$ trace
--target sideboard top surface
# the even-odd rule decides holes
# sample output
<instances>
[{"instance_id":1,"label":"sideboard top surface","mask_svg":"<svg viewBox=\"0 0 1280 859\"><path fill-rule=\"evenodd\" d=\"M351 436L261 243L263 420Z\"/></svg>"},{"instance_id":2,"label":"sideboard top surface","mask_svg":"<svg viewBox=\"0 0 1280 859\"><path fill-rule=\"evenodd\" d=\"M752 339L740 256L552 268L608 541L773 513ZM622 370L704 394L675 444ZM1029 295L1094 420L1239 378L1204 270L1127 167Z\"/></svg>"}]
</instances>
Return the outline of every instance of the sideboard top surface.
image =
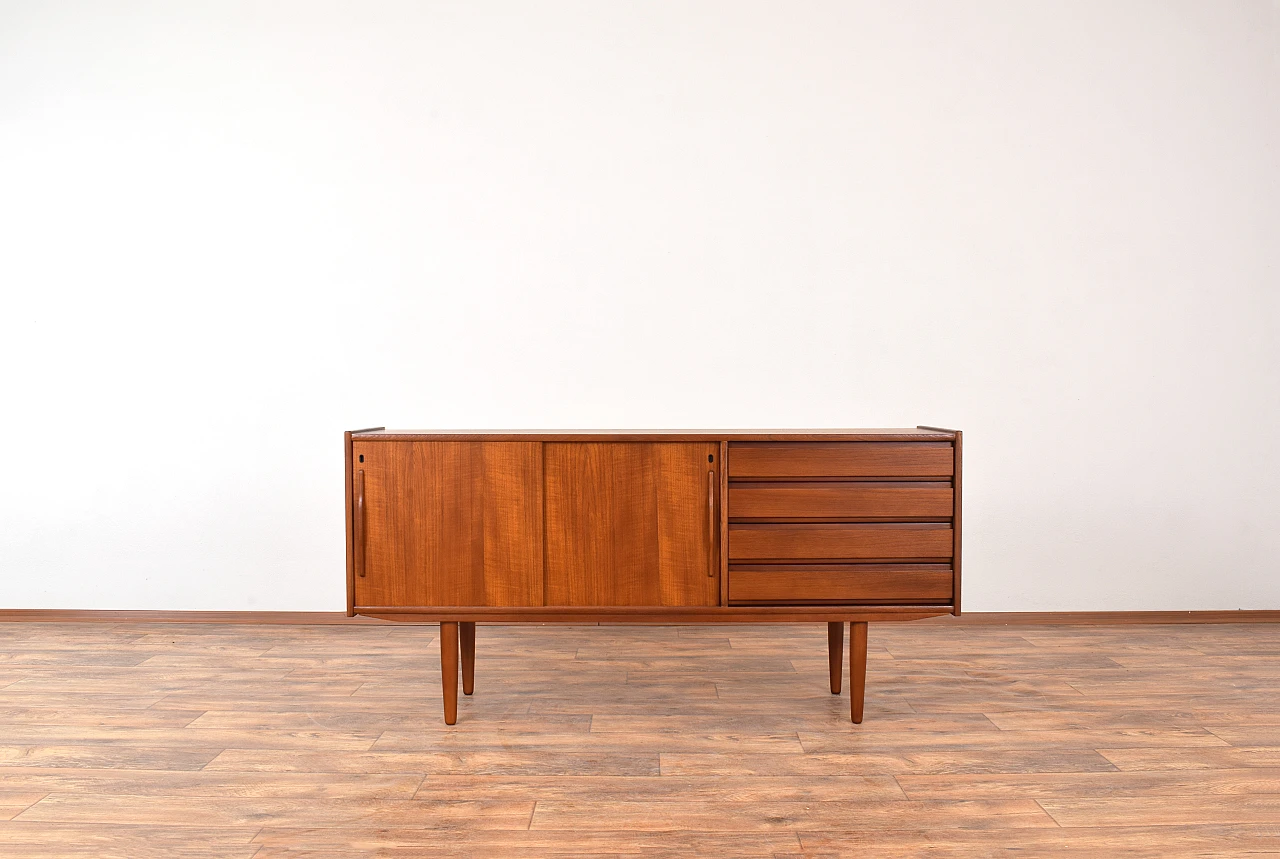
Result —
<instances>
[{"instance_id":1,"label":"sideboard top surface","mask_svg":"<svg viewBox=\"0 0 1280 859\"><path fill-rule=\"evenodd\" d=\"M914 428L841 429L834 428L727 430L660 429L594 430L511 429L491 430L464 429L452 430L381 429L354 432L351 438L359 440L518 441L592 442L625 441L716 441L741 442L798 441L952 441L957 437L954 431L918 427Z\"/></svg>"}]
</instances>

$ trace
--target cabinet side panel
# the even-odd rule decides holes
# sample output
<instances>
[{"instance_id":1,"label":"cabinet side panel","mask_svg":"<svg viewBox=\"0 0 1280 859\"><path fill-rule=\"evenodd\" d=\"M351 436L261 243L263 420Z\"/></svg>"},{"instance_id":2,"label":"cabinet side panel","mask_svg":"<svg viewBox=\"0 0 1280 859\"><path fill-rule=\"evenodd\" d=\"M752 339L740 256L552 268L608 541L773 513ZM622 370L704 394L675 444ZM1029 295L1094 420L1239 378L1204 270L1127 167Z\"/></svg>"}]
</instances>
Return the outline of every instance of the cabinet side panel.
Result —
<instances>
[{"instance_id":1,"label":"cabinet side panel","mask_svg":"<svg viewBox=\"0 0 1280 859\"><path fill-rule=\"evenodd\" d=\"M347 603L346 610L347 616L354 616L355 612L354 538L353 529L353 461L351 432L347 431L344 435L344 470L345 504L346 560L346 591Z\"/></svg>"},{"instance_id":2,"label":"cabinet side panel","mask_svg":"<svg viewBox=\"0 0 1280 859\"><path fill-rule=\"evenodd\" d=\"M483 591L476 605L499 606L542 606L544 593L542 516L543 506L542 443L483 443Z\"/></svg>"},{"instance_id":3,"label":"cabinet side panel","mask_svg":"<svg viewBox=\"0 0 1280 859\"><path fill-rule=\"evenodd\" d=\"M962 505L962 432L956 430L954 446L954 478L953 485L955 494L953 508L954 548L953 571L953 614L957 616L961 614Z\"/></svg>"}]
</instances>

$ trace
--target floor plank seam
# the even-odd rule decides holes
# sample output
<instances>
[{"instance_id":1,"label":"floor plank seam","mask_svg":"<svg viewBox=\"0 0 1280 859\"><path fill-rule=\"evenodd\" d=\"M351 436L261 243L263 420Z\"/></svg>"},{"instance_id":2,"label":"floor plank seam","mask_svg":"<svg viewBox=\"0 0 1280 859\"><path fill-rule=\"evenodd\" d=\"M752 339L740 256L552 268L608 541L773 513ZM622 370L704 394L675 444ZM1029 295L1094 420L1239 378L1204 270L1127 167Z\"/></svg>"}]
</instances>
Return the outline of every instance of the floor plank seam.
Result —
<instances>
[{"instance_id":1,"label":"floor plank seam","mask_svg":"<svg viewBox=\"0 0 1280 859\"><path fill-rule=\"evenodd\" d=\"M1033 800L1045 815L1059 828L1065 828L1062 824L1044 805L1038 798Z\"/></svg>"},{"instance_id":2,"label":"floor plank seam","mask_svg":"<svg viewBox=\"0 0 1280 859\"><path fill-rule=\"evenodd\" d=\"M9 821L14 821L16 820L32 808L52 795L52 792L45 794L25 807L16 814L9 818ZM1 824L4 821L0 821Z\"/></svg>"}]
</instances>

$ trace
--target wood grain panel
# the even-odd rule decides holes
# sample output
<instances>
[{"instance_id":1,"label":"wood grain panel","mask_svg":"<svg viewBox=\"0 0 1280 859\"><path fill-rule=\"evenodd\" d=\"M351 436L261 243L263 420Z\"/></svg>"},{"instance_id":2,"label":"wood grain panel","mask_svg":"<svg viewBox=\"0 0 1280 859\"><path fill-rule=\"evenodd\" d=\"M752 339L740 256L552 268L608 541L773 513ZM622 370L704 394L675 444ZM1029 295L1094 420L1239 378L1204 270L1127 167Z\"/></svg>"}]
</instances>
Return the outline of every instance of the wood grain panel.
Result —
<instances>
[{"instance_id":1,"label":"wood grain panel","mask_svg":"<svg viewBox=\"0 0 1280 859\"><path fill-rule=\"evenodd\" d=\"M746 478L933 477L951 477L954 467L953 446L947 442L736 442L730 444L729 476L733 479Z\"/></svg>"},{"instance_id":2,"label":"wood grain panel","mask_svg":"<svg viewBox=\"0 0 1280 859\"><path fill-rule=\"evenodd\" d=\"M651 447L641 444L551 444L545 446L547 572L546 597L548 605L583 606L606 605L658 605L658 521L656 485Z\"/></svg>"},{"instance_id":3,"label":"wood grain panel","mask_svg":"<svg viewBox=\"0 0 1280 859\"><path fill-rule=\"evenodd\" d=\"M654 444L654 449L659 541L658 598L675 601L654 604L697 605L716 605L719 601L719 466L715 461L720 445Z\"/></svg>"},{"instance_id":4,"label":"wood grain panel","mask_svg":"<svg viewBox=\"0 0 1280 859\"><path fill-rule=\"evenodd\" d=\"M952 571L948 565L908 565L840 564L770 565L733 565L730 570L730 600L733 605L794 603L809 604L865 603L929 604L950 602L952 594Z\"/></svg>"},{"instance_id":5,"label":"wood grain panel","mask_svg":"<svg viewBox=\"0 0 1280 859\"><path fill-rule=\"evenodd\" d=\"M483 578L485 605L498 606L542 605L543 601L542 486L541 445L536 443L486 443L481 446L483 499L481 513L483 517Z\"/></svg>"},{"instance_id":6,"label":"wood grain panel","mask_svg":"<svg viewBox=\"0 0 1280 859\"><path fill-rule=\"evenodd\" d=\"M546 575L547 604L557 606L715 606L718 602L717 538L707 516L709 473L716 473L717 444L651 443L550 443L545 449L547 571Z\"/></svg>"},{"instance_id":7,"label":"wood grain panel","mask_svg":"<svg viewBox=\"0 0 1280 859\"><path fill-rule=\"evenodd\" d=\"M542 605L541 444L535 443L413 441L392 443L353 442L354 468L364 471L365 510L364 545L354 549L363 553L365 576L356 578L356 600L359 605L427 606L531 606Z\"/></svg>"},{"instance_id":8,"label":"wood grain panel","mask_svg":"<svg viewBox=\"0 0 1280 859\"><path fill-rule=\"evenodd\" d=\"M781 521L791 519L897 519L948 518L953 512L953 490L949 483L926 482L878 483L805 482L765 483L733 482L729 486L728 511L731 520L740 521L746 519Z\"/></svg>"},{"instance_id":9,"label":"wood grain panel","mask_svg":"<svg viewBox=\"0 0 1280 859\"><path fill-rule=\"evenodd\" d=\"M731 561L766 560L870 560L891 559L916 560L949 559L952 553L952 530L949 524L894 523L890 524L730 524L729 555Z\"/></svg>"}]
</instances>

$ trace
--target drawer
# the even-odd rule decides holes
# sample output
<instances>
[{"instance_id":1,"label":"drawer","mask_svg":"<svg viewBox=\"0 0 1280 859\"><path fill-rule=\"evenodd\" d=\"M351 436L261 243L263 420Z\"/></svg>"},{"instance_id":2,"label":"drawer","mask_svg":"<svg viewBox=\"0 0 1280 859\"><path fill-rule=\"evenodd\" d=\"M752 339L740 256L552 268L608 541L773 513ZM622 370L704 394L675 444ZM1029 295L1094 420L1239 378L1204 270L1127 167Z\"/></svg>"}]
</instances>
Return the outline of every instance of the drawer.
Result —
<instances>
[{"instance_id":1,"label":"drawer","mask_svg":"<svg viewBox=\"0 0 1280 859\"><path fill-rule=\"evenodd\" d=\"M892 524L729 524L729 561L810 560L920 560L951 559L953 552L953 531L949 524L896 523Z\"/></svg>"},{"instance_id":2,"label":"drawer","mask_svg":"<svg viewBox=\"0 0 1280 859\"><path fill-rule=\"evenodd\" d=\"M734 565L729 570L729 604L833 604L864 603L917 605L922 604L950 604L953 592L953 570L947 565L924 565L821 564L817 565Z\"/></svg>"},{"instance_id":3,"label":"drawer","mask_svg":"<svg viewBox=\"0 0 1280 859\"><path fill-rule=\"evenodd\" d=\"M814 481L803 483L777 482L735 482L730 484L728 494L728 513L730 520L843 519L903 519L950 518L953 513L953 490L950 483L930 482L883 483Z\"/></svg>"},{"instance_id":4,"label":"drawer","mask_svg":"<svg viewBox=\"0 0 1280 859\"><path fill-rule=\"evenodd\" d=\"M950 478L954 472L954 448L949 442L742 442L729 444L728 470L730 478L764 478L921 477Z\"/></svg>"}]
</instances>

